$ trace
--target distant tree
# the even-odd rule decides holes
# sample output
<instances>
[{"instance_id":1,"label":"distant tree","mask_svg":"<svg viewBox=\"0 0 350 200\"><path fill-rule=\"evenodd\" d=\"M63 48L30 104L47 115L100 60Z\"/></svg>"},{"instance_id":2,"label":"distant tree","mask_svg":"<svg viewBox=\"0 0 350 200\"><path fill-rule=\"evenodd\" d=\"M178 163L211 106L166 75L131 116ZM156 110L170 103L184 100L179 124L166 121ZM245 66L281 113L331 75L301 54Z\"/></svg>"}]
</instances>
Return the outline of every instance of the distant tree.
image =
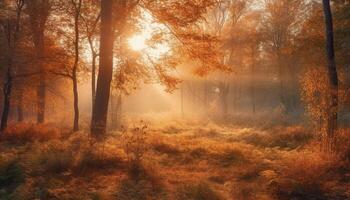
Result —
<instances>
[{"instance_id":1,"label":"distant tree","mask_svg":"<svg viewBox=\"0 0 350 200\"><path fill-rule=\"evenodd\" d=\"M50 0L33 0L31 1L27 1L26 4L28 16L29 16L30 28L32 35L32 40L35 48L36 56L36 61L40 74L39 83L37 89L37 123L43 123L45 120L46 93L47 82L46 77L46 73L45 66L43 62L43 58L45 57L45 32L47 28L47 22L50 14L51 8L51 4Z\"/></svg>"},{"instance_id":2,"label":"distant tree","mask_svg":"<svg viewBox=\"0 0 350 200\"><path fill-rule=\"evenodd\" d=\"M59 26L52 28L54 33L55 34L50 35L57 41L54 41L49 53L46 57L48 58L48 63L53 62L51 61L57 62L47 71L51 74L65 78L69 79L72 83L73 105L74 114L73 125L73 131L75 132L79 130L79 106L78 83L78 72L82 70L83 63L81 61L81 43L84 32L81 27L83 8L84 4L82 0L73 0L71 1L59 1L55 3L55 7L53 9L53 15L61 17L54 20L55 23L60 23L61 26ZM72 27L73 31L66 31L67 27ZM51 54L55 51L56 55Z\"/></svg>"},{"instance_id":3,"label":"distant tree","mask_svg":"<svg viewBox=\"0 0 350 200\"><path fill-rule=\"evenodd\" d=\"M82 7L81 18L83 23L85 36L88 42L89 47L91 55L91 90L92 108L93 111L96 89L96 77L97 63L97 59L99 55L98 46L98 42L97 42L99 30L100 20L101 14L99 10L99 3L96 1L87 1L83 3Z\"/></svg>"},{"instance_id":4,"label":"distant tree","mask_svg":"<svg viewBox=\"0 0 350 200\"><path fill-rule=\"evenodd\" d=\"M20 35L21 28L22 22L22 17L24 6L24 0L15 0L14 5L6 5L2 3L3 9L7 9L12 11L11 6L13 6L13 12L11 11L7 12L7 17L5 14L3 17L3 10L1 10L1 16L0 20L1 26L1 39L5 39L3 43L5 47L4 64L5 66L3 71L4 77L3 93L4 97L3 110L1 120L1 126L0 130L3 131L7 127L10 110L10 106L11 98L13 87L13 80L15 76L14 64L15 54L18 47L18 42Z\"/></svg>"},{"instance_id":5,"label":"distant tree","mask_svg":"<svg viewBox=\"0 0 350 200\"><path fill-rule=\"evenodd\" d=\"M260 55L260 49L262 41L261 28L260 19L261 21L261 13L257 12L252 12L247 18L245 21L246 26L247 26L245 34L244 44L248 45L248 50L247 54L249 54L249 58L250 72L250 88L252 107L252 111L254 115L256 112L256 81L257 77L256 74L257 70L257 66Z\"/></svg>"},{"instance_id":6,"label":"distant tree","mask_svg":"<svg viewBox=\"0 0 350 200\"><path fill-rule=\"evenodd\" d=\"M292 51L295 39L303 23L307 17L308 11L307 13L308 6L307 2L303 0L265 0L265 10L263 18L263 31L265 51L271 55L271 60L277 68L277 74L279 81L279 89L280 103L284 106L286 111L290 111L291 107L290 89L289 85L291 85L292 81L297 79L294 71L296 66L292 66Z\"/></svg>"}]
</instances>

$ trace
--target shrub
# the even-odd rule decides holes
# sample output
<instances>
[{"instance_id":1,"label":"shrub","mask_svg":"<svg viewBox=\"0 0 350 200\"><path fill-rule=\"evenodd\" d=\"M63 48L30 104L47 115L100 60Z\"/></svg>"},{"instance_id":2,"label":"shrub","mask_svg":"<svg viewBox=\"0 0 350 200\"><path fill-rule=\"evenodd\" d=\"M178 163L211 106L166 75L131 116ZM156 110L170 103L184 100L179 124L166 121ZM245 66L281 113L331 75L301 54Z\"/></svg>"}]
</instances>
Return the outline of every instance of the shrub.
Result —
<instances>
[{"instance_id":1,"label":"shrub","mask_svg":"<svg viewBox=\"0 0 350 200\"><path fill-rule=\"evenodd\" d=\"M223 199L219 193L212 189L208 183L202 182L198 182L200 183L190 183L184 184L176 188L175 195L174 195L176 200L185 200L183 199L190 200L219 200Z\"/></svg>"},{"instance_id":2,"label":"shrub","mask_svg":"<svg viewBox=\"0 0 350 200\"><path fill-rule=\"evenodd\" d=\"M145 143L147 136L147 125L144 124L139 127L134 128L130 131L125 130L122 132L122 136L121 139L123 143L123 147L124 151L126 154L129 162L141 162L141 160L148 149L147 150L147 146Z\"/></svg>"},{"instance_id":3,"label":"shrub","mask_svg":"<svg viewBox=\"0 0 350 200\"><path fill-rule=\"evenodd\" d=\"M56 139L60 137L60 133L58 129L53 127L50 127L46 125L37 125L21 124L17 124L19 125L14 125L7 128L4 132L3 136L4 140L14 144L25 144L25 143L37 141L42 142L47 141L52 139Z\"/></svg>"}]
</instances>

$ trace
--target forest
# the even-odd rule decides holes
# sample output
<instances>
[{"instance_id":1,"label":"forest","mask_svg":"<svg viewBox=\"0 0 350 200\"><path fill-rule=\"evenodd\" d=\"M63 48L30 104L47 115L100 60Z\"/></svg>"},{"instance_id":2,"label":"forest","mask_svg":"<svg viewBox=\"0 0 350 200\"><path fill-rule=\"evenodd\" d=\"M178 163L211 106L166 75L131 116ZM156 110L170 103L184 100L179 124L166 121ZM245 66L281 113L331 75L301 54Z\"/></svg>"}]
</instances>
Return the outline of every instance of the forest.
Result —
<instances>
[{"instance_id":1,"label":"forest","mask_svg":"<svg viewBox=\"0 0 350 200\"><path fill-rule=\"evenodd\" d=\"M350 0L0 0L0 187L0 200L350 200Z\"/></svg>"}]
</instances>

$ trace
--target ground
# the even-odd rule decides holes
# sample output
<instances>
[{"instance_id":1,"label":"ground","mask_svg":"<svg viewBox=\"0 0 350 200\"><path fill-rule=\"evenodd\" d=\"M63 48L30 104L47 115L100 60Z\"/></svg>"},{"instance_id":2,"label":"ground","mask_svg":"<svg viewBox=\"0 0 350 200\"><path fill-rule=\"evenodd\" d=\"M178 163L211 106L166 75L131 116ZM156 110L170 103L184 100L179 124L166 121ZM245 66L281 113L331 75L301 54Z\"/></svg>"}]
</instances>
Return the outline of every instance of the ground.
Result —
<instances>
[{"instance_id":1,"label":"ground","mask_svg":"<svg viewBox=\"0 0 350 200\"><path fill-rule=\"evenodd\" d=\"M313 132L301 126L258 128L247 128L236 126L220 125L208 122L204 123L175 121L163 125L141 122L127 130L111 132L104 142L93 142L87 133L83 131L72 134L62 129L53 128L47 125L18 125L10 127L1 137L0 150L0 199L51 199L132 200L166 199L183 200L232 200L261 200L286 199L305 200L350 199L350 166L344 156L327 156L320 152Z\"/></svg>"}]
</instances>

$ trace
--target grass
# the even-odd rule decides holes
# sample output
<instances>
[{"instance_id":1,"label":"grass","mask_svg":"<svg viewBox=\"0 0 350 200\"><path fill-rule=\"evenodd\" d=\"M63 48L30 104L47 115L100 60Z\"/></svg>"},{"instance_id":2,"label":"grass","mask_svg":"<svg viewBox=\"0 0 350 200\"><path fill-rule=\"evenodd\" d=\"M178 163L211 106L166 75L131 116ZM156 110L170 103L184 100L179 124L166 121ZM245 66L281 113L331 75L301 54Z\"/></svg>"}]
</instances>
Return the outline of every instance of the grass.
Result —
<instances>
[{"instance_id":1,"label":"grass","mask_svg":"<svg viewBox=\"0 0 350 200\"><path fill-rule=\"evenodd\" d=\"M257 131L242 135L236 140L243 141L249 144L262 147L277 147L291 149L295 149L303 146L309 143L313 138L311 132L305 130L301 127L289 127L285 128L281 127L277 127L272 129L267 132L261 132Z\"/></svg>"},{"instance_id":2,"label":"grass","mask_svg":"<svg viewBox=\"0 0 350 200\"><path fill-rule=\"evenodd\" d=\"M177 187L176 190L174 197L175 196L174 200L181 200L185 199L190 200L219 200L223 199L220 194L213 189L212 188L208 183L204 182L198 182L196 183L189 183L183 184Z\"/></svg>"},{"instance_id":3,"label":"grass","mask_svg":"<svg viewBox=\"0 0 350 200\"><path fill-rule=\"evenodd\" d=\"M337 200L350 199L350 182L348 178L350 169L347 130L343 130L341 147L345 153L330 159L321 154L318 149L312 148L313 136L301 127L275 127L269 130L249 129L241 129L237 127L226 127L210 124L206 127L191 126L187 124L183 127L174 125L167 127L136 128L126 133L112 135L104 142L91 145L88 135L82 132L62 137L54 127L52 131L48 126L37 134L26 126L7 129L6 139L1 142L0 183L0 199L86 199L107 200L114 199L123 200L164 199L175 200L179 199L198 200L252 199L265 200L304 199ZM21 140L16 143L14 138Z\"/></svg>"},{"instance_id":4,"label":"grass","mask_svg":"<svg viewBox=\"0 0 350 200\"><path fill-rule=\"evenodd\" d=\"M17 159L1 157L0 164L0 197L5 199L6 195L12 192L20 185L24 182L24 172L23 168L19 163Z\"/></svg>"}]
</instances>

